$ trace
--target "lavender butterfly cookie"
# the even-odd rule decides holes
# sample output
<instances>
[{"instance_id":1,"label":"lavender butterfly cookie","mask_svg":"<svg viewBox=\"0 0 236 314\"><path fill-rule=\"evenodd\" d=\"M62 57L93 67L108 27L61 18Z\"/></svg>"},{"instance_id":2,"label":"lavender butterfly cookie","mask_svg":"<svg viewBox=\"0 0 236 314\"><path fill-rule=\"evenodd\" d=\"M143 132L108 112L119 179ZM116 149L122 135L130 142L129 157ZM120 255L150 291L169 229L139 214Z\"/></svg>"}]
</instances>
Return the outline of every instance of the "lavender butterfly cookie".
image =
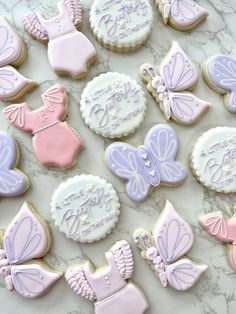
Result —
<instances>
[{"instance_id":1,"label":"lavender butterfly cookie","mask_svg":"<svg viewBox=\"0 0 236 314\"><path fill-rule=\"evenodd\" d=\"M143 314L148 307L146 299L143 293L130 280L133 270L133 261L132 252L129 245L125 240L117 241L105 254L105 257L107 262L107 266L95 271L93 265L89 262L72 267L68 269L65 275L67 282L74 292L87 300L94 302L95 314Z\"/></svg>"},{"instance_id":2,"label":"lavender butterfly cookie","mask_svg":"<svg viewBox=\"0 0 236 314\"><path fill-rule=\"evenodd\" d=\"M209 107L209 103L196 97L194 94L185 91L193 89L199 78L198 70L176 41L174 41L170 50L161 64L159 69L157 69L150 64L144 64L141 66L139 71L142 79L147 85L147 90L151 93L158 103L167 121L168 120L172 119L181 124L186 125L190 125L196 123L205 113Z\"/></svg>"},{"instance_id":3,"label":"lavender butterfly cookie","mask_svg":"<svg viewBox=\"0 0 236 314\"><path fill-rule=\"evenodd\" d=\"M190 250L193 244L193 233L190 227L184 219L179 216L172 204L168 201L166 201L165 207L163 212L157 223L154 227L152 232L144 229L137 229L134 233L133 237L136 244L141 251L141 255L150 264L156 275L160 280L163 287L169 286L177 290L182 291L190 289L197 281L202 274L207 269L206 265L197 264L188 258L180 258L183 256Z\"/></svg>"},{"instance_id":4,"label":"lavender butterfly cookie","mask_svg":"<svg viewBox=\"0 0 236 314\"><path fill-rule=\"evenodd\" d=\"M16 196L23 193L27 190L29 186L29 182L27 176L18 169L16 167L19 161L19 150L15 141L7 132L0 132L0 196L10 197L12 196Z\"/></svg>"},{"instance_id":5,"label":"lavender butterfly cookie","mask_svg":"<svg viewBox=\"0 0 236 314\"><path fill-rule=\"evenodd\" d=\"M5 232L1 229L0 236L0 275L4 277L6 288L11 291L15 290L17 293L26 298L34 298L43 295L50 288L53 283L61 277L61 273L50 269L48 265L45 264L41 258L49 251L51 244L50 231L47 224L43 219L29 203L25 202L15 217L9 225Z\"/></svg>"},{"instance_id":6,"label":"lavender butterfly cookie","mask_svg":"<svg viewBox=\"0 0 236 314\"><path fill-rule=\"evenodd\" d=\"M178 149L178 141L174 130L169 126L162 123L151 128L147 134L143 145L135 148L131 145L121 142L116 142L108 146L105 152L105 160L111 171L119 177L128 181L126 187L126 191L129 197L135 202L139 202L147 198L153 186L158 186L162 184L170 186L175 186L181 184L187 176L187 172L184 166L180 163L175 161Z\"/></svg>"},{"instance_id":7,"label":"lavender butterfly cookie","mask_svg":"<svg viewBox=\"0 0 236 314\"><path fill-rule=\"evenodd\" d=\"M203 74L206 81L209 86L210 87L217 92L224 95L225 104L226 108L229 112L236 113L236 59L226 55L221 54L217 54L209 58L203 70Z\"/></svg>"}]
</instances>

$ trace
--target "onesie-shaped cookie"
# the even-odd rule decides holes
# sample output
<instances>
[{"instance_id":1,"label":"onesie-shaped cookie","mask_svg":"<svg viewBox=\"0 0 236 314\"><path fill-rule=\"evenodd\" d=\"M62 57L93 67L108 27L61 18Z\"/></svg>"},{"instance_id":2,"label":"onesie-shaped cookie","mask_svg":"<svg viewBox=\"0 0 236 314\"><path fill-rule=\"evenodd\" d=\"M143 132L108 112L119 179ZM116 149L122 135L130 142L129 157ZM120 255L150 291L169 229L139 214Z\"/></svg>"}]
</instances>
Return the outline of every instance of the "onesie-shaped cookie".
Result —
<instances>
[{"instance_id":1,"label":"onesie-shaped cookie","mask_svg":"<svg viewBox=\"0 0 236 314\"><path fill-rule=\"evenodd\" d=\"M66 94L62 85L56 84L50 88L41 96L45 106L31 112L26 103L10 105L3 110L4 116L15 126L27 132L33 132L33 146L36 157L43 165L55 165L61 168L70 168L75 164L77 155L82 146L81 141L74 131L69 127L67 123L61 121L66 117L67 111L67 99Z\"/></svg>"},{"instance_id":2,"label":"onesie-shaped cookie","mask_svg":"<svg viewBox=\"0 0 236 314\"><path fill-rule=\"evenodd\" d=\"M59 15L50 19L46 19L39 13L32 12L25 16L22 20L23 25L26 31L30 33L34 37L40 41L47 42L48 40L48 56L51 66L57 74L67 74L72 76L76 79L82 78L86 73L90 64L95 61L96 53L95 49L91 42L80 32L75 28L79 28L81 21L81 5L79 0L62 0L58 3L59 11Z\"/></svg>"},{"instance_id":3,"label":"onesie-shaped cookie","mask_svg":"<svg viewBox=\"0 0 236 314\"><path fill-rule=\"evenodd\" d=\"M66 272L65 276L68 283L75 293L88 300L95 302L95 314L143 314L148 307L145 297L137 287L132 283L127 281L131 277L133 270L133 263L132 252L129 245L124 239L115 243L105 254L106 260L108 265L99 270L94 271L93 266L88 262L72 267Z\"/></svg>"},{"instance_id":4,"label":"onesie-shaped cookie","mask_svg":"<svg viewBox=\"0 0 236 314\"><path fill-rule=\"evenodd\" d=\"M0 15L0 100L11 101L22 96L27 92L31 90L36 84L36 82L30 80L25 77L18 72L13 66L18 66L24 62L27 55L27 51L24 43L20 36L16 32L6 19L6 18Z\"/></svg>"},{"instance_id":5,"label":"onesie-shaped cookie","mask_svg":"<svg viewBox=\"0 0 236 314\"><path fill-rule=\"evenodd\" d=\"M6 288L11 291L15 290L19 294L26 298L34 298L46 293L52 284L61 277L61 273L50 269L40 258L44 256L49 250L51 246L50 231L46 222L29 203L25 202L15 217L9 225L5 232L0 229L0 276L4 276Z\"/></svg>"}]
</instances>

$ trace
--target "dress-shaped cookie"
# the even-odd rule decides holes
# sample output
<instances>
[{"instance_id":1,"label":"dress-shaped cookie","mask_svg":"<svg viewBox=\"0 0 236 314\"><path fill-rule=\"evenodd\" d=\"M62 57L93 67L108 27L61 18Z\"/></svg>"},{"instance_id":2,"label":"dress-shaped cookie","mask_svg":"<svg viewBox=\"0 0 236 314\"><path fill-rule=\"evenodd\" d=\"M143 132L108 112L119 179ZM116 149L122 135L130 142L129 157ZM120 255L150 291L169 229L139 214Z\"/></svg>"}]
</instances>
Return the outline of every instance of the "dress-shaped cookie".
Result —
<instances>
[{"instance_id":1,"label":"dress-shaped cookie","mask_svg":"<svg viewBox=\"0 0 236 314\"><path fill-rule=\"evenodd\" d=\"M57 16L47 20L39 13L32 12L25 16L22 20L23 25L26 31L30 33L34 37L40 41L47 42L48 40L48 56L51 66L57 74L67 74L72 76L76 79L79 79L85 75L88 69L88 66L95 60L96 54L95 48L92 44L81 32L77 31L77 27L79 27L81 22L81 6L79 0L61 0L58 4L60 14Z\"/></svg>"},{"instance_id":2,"label":"dress-shaped cookie","mask_svg":"<svg viewBox=\"0 0 236 314\"><path fill-rule=\"evenodd\" d=\"M132 283L126 281L131 277L133 270L133 262L132 253L129 244L123 240L115 243L110 250L105 253L106 260L108 265L100 270L94 271L93 267L89 262L73 267L66 272L65 276L68 283L75 293L88 300L95 302L95 314L143 314L148 307L147 302L144 296L136 286Z\"/></svg>"},{"instance_id":3,"label":"dress-shaped cookie","mask_svg":"<svg viewBox=\"0 0 236 314\"><path fill-rule=\"evenodd\" d=\"M61 168L69 168L75 165L77 154L82 147L81 141L74 131L69 127L67 123L61 121L66 117L67 111L67 99L66 94L62 85L56 84L50 88L41 96L45 106L31 112L26 103L11 105L4 109L3 113L8 120L15 126L27 132L33 132L33 146L36 157L43 165L56 165Z\"/></svg>"}]
</instances>

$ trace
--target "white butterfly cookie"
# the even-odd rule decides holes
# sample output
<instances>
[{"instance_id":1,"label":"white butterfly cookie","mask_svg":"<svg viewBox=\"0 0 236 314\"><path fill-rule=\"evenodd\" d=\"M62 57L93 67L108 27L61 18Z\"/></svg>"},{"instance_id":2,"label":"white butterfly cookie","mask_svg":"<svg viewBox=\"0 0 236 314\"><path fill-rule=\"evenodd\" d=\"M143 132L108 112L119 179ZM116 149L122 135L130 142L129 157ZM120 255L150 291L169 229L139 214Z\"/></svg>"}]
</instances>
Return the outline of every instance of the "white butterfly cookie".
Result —
<instances>
[{"instance_id":1,"label":"white butterfly cookie","mask_svg":"<svg viewBox=\"0 0 236 314\"><path fill-rule=\"evenodd\" d=\"M31 90L36 84L34 81L28 79L19 73L14 67L18 66L24 62L27 55L27 51L24 43L20 36L16 32L6 19L6 18L0 15L0 100L11 101L21 97L27 92Z\"/></svg>"},{"instance_id":2,"label":"white butterfly cookie","mask_svg":"<svg viewBox=\"0 0 236 314\"><path fill-rule=\"evenodd\" d=\"M209 108L209 103L196 97L194 94L185 91L192 90L197 83L199 78L199 74L197 68L186 54L181 48L178 43L174 41L171 48L161 64L159 70L150 64L143 64L139 70L142 80L147 84L147 88L152 94L158 103L165 116L166 120L172 119L181 124L186 125L190 125L197 122Z\"/></svg>"},{"instance_id":3,"label":"white butterfly cookie","mask_svg":"<svg viewBox=\"0 0 236 314\"><path fill-rule=\"evenodd\" d=\"M208 16L208 12L203 8L197 4L195 0L155 0L164 24L168 24L174 28L181 31L191 30L201 22Z\"/></svg>"},{"instance_id":4,"label":"white butterfly cookie","mask_svg":"<svg viewBox=\"0 0 236 314\"><path fill-rule=\"evenodd\" d=\"M27 298L34 298L46 293L52 284L63 275L59 272L53 271L40 259L49 251L51 244L49 228L43 219L29 203L25 202L18 213L5 231L1 230L0 235L0 275L4 277L7 290L14 290L19 294Z\"/></svg>"},{"instance_id":5,"label":"white butterfly cookie","mask_svg":"<svg viewBox=\"0 0 236 314\"><path fill-rule=\"evenodd\" d=\"M184 219L179 216L172 204L168 201L166 201L165 207L162 215L153 229L152 233L144 229L139 229L135 231L133 237L136 244L140 249L142 257L150 264L156 275L160 279L162 286L166 287L167 285L177 290L182 291L190 289L198 280L202 273L207 269L207 265L194 263L191 259L185 257L181 258L183 256L189 251L193 244L193 233L190 227Z\"/></svg>"}]
</instances>

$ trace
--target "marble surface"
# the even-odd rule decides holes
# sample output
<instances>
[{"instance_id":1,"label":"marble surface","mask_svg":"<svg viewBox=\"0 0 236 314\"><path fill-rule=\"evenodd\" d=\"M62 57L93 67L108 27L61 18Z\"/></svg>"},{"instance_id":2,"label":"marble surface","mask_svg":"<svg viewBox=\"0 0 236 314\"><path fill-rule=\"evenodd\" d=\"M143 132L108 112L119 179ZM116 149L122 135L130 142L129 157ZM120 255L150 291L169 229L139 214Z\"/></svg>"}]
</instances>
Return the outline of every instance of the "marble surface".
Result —
<instances>
[{"instance_id":1,"label":"marble surface","mask_svg":"<svg viewBox=\"0 0 236 314\"><path fill-rule=\"evenodd\" d=\"M69 95L69 116L67 120L70 124L81 136L87 146L79 155L77 164L73 169L66 171L42 167L36 160L32 150L31 136L10 126L0 114L1 130L7 130L16 137L21 149L21 168L28 174L31 184L30 190L21 197L0 200L0 227L5 229L25 199L30 200L49 223L53 236L53 244L51 252L45 258L48 263L59 270L65 271L69 265L90 258L97 267L104 263L103 251L107 250L117 239L126 239L131 243L135 262L133 281L139 285L146 294L150 307L146 314L166 313L185 314L231 314L236 312L236 295L235 290L236 276L228 262L225 246L207 235L198 223L198 217L207 211L222 210L228 218L233 214L233 206L236 201L236 194L226 195L210 192L199 185L190 173L186 182L179 188L161 188L154 190L150 197L140 204L135 204L125 195L125 184L109 172L104 163L104 150L111 140L100 137L87 128L82 119L79 108L80 95L87 82L97 75L110 70L126 73L140 81L137 70L140 64L147 62L158 65L168 50L172 40L177 40L187 53L200 68L206 59L213 54L222 52L236 57L236 41L235 28L236 0L202 0L196 1L209 11L210 15L206 21L191 32L181 33L163 25L154 3L155 24L149 40L137 51L126 54L113 53L101 47L92 36L88 21L88 14L92 1L83 0L83 23L82 30L95 45L98 53L98 59L86 78L80 81L59 77L54 74L48 63L46 46L33 39L23 31L20 21L21 17L30 10L39 10L48 17L53 16L56 8L56 0L0 0L0 12L8 18L17 28L28 45L28 59L20 68L20 72L39 82L39 87L23 98L32 109L40 106L40 94L56 82L63 83ZM112 183L119 194L121 205L120 221L110 235L98 243L80 245L68 239L54 227L50 213L50 202L53 191L60 183L70 177L82 173L90 173L103 177ZM195 237L194 245L188 255L207 264L209 268L198 284L188 292L180 293L170 288L162 288L154 273L140 256L132 241L133 230L138 226L151 227L156 220L163 206L165 197L171 200L179 211L192 226ZM26 300L5 288L2 279L0 283L0 295L1 313L6 314L16 313L21 314L40 313L57 314L86 314L93 313L93 304L85 301L74 294L62 278L44 297L34 300ZM209 101L213 105L208 113L194 127L184 127L171 122L180 140L179 160L188 167L188 156L194 141L204 131L214 126L221 125L235 126L235 115L229 113L225 110L222 97L207 87L202 78L194 92L198 96ZM141 144L146 133L154 124L165 121L153 98L146 92L148 107L145 120L139 130L127 137L126 141L134 145ZM6 105L1 102L1 109Z\"/></svg>"}]
</instances>

